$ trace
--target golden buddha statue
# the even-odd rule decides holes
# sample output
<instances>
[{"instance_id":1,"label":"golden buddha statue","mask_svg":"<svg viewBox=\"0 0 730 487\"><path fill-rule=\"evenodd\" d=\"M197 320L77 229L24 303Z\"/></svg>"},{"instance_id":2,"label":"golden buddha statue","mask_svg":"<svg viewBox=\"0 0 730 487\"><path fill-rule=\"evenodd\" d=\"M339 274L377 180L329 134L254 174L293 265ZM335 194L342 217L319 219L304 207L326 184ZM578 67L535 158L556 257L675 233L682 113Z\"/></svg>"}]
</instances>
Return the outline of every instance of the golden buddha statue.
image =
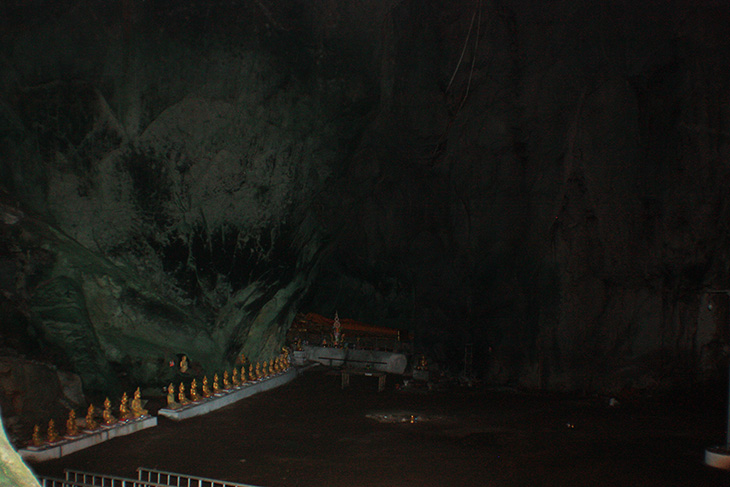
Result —
<instances>
[{"instance_id":1,"label":"golden buddha statue","mask_svg":"<svg viewBox=\"0 0 730 487\"><path fill-rule=\"evenodd\" d=\"M35 426L34 424L33 431L31 441L29 445L30 446L37 447L41 447L43 443L43 442L40 436L40 426L36 424Z\"/></svg>"},{"instance_id":2,"label":"golden buddha statue","mask_svg":"<svg viewBox=\"0 0 730 487\"><path fill-rule=\"evenodd\" d=\"M141 394L139 386L135 391L131 403L131 411L133 418L138 418L147 415L148 411L142 407L141 398Z\"/></svg>"},{"instance_id":3,"label":"golden buddha statue","mask_svg":"<svg viewBox=\"0 0 730 487\"><path fill-rule=\"evenodd\" d=\"M85 419L86 424L85 427L86 430L91 431L95 430L99 428L98 424L94 417L95 415L95 409L93 405L94 404L90 404L88 410L87 408L87 413Z\"/></svg>"},{"instance_id":4,"label":"golden buddha statue","mask_svg":"<svg viewBox=\"0 0 730 487\"><path fill-rule=\"evenodd\" d=\"M183 383L181 382L179 386L178 393L178 401L182 406L186 405L190 403L190 401L185 395L185 388Z\"/></svg>"},{"instance_id":5,"label":"golden buddha statue","mask_svg":"<svg viewBox=\"0 0 730 487\"><path fill-rule=\"evenodd\" d=\"M234 367L232 372L231 381L233 387L238 387L240 384L238 376L238 372L237 368Z\"/></svg>"},{"instance_id":6,"label":"golden buddha statue","mask_svg":"<svg viewBox=\"0 0 730 487\"><path fill-rule=\"evenodd\" d=\"M53 419L49 420L49 421L47 433L47 443L54 443L59 441L59 435L55 428L55 423Z\"/></svg>"},{"instance_id":7,"label":"golden buddha statue","mask_svg":"<svg viewBox=\"0 0 730 487\"><path fill-rule=\"evenodd\" d=\"M197 391L197 382L195 378L194 377L191 383L189 395L191 402L197 402L199 399Z\"/></svg>"},{"instance_id":8,"label":"golden buddha statue","mask_svg":"<svg viewBox=\"0 0 730 487\"><path fill-rule=\"evenodd\" d=\"M68 418L66 422L66 436L71 437L79 436L79 432L77 423L75 410L70 409Z\"/></svg>"},{"instance_id":9,"label":"golden buddha statue","mask_svg":"<svg viewBox=\"0 0 730 487\"><path fill-rule=\"evenodd\" d=\"M183 355L183 356L180 363L180 372L183 373L187 373L187 372L189 368L187 356Z\"/></svg>"},{"instance_id":10,"label":"golden buddha statue","mask_svg":"<svg viewBox=\"0 0 730 487\"><path fill-rule=\"evenodd\" d=\"M274 366L274 360L271 360L269 363L269 369L268 367L269 373L269 375L272 376L276 374L277 372Z\"/></svg>"},{"instance_id":11,"label":"golden buddha statue","mask_svg":"<svg viewBox=\"0 0 730 487\"><path fill-rule=\"evenodd\" d=\"M167 389L167 409L177 409L181 407L181 404L175 401L175 390L174 385L170 382Z\"/></svg>"},{"instance_id":12,"label":"golden buddha statue","mask_svg":"<svg viewBox=\"0 0 730 487\"><path fill-rule=\"evenodd\" d=\"M214 373L213 386L213 392L214 394L218 394L220 391L219 382L219 378L217 372L215 375Z\"/></svg>"},{"instance_id":13,"label":"golden buddha statue","mask_svg":"<svg viewBox=\"0 0 730 487\"><path fill-rule=\"evenodd\" d=\"M119 411L119 421L127 421L133 418L132 414L128 408L128 397L126 392L124 392L120 402Z\"/></svg>"},{"instance_id":14,"label":"golden buddha statue","mask_svg":"<svg viewBox=\"0 0 730 487\"><path fill-rule=\"evenodd\" d=\"M248 374L249 380L254 381L258 380L257 379L257 378L254 371L254 367L252 363L249 363Z\"/></svg>"},{"instance_id":15,"label":"golden buddha statue","mask_svg":"<svg viewBox=\"0 0 730 487\"><path fill-rule=\"evenodd\" d=\"M103 421L103 425L107 426L111 426L117 422L116 418L112 415L111 410L111 403L108 397L104 400L104 409L102 413Z\"/></svg>"},{"instance_id":16,"label":"golden buddha statue","mask_svg":"<svg viewBox=\"0 0 730 487\"><path fill-rule=\"evenodd\" d=\"M223 376L223 389L226 390L230 389L231 388L231 384L229 380L229 375L227 370L225 370Z\"/></svg>"},{"instance_id":17,"label":"golden buddha statue","mask_svg":"<svg viewBox=\"0 0 730 487\"><path fill-rule=\"evenodd\" d=\"M208 385L208 381L207 376L203 376L202 387L202 397L207 398L211 396L211 393Z\"/></svg>"}]
</instances>

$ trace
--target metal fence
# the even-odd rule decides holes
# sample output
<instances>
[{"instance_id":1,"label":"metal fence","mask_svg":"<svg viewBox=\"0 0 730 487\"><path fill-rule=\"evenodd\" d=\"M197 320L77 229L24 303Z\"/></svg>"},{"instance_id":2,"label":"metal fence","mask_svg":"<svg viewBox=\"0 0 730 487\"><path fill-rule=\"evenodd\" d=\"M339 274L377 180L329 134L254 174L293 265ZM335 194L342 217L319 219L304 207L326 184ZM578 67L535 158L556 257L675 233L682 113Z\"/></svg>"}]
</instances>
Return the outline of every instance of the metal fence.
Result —
<instances>
[{"instance_id":1,"label":"metal fence","mask_svg":"<svg viewBox=\"0 0 730 487\"><path fill-rule=\"evenodd\" d=\"M64 470L66 479L60 479L44 476L37 477L41 487L258 487L252 485L225 481L140 467L137 471L138 478L134 479L69 469Z\"/></svg>"},{"instance_id":2,"label":"metal fence","mask_svg":"<svg viewBox=\"0 0 730 487\"><path fill-rule=\"evenodd\" d=\"M151 483L156 483L170 487L256 487L249 484L245 484L225 481L195 476L141 467L137 469L139 480Z\"/></svg>"}]
</instances>

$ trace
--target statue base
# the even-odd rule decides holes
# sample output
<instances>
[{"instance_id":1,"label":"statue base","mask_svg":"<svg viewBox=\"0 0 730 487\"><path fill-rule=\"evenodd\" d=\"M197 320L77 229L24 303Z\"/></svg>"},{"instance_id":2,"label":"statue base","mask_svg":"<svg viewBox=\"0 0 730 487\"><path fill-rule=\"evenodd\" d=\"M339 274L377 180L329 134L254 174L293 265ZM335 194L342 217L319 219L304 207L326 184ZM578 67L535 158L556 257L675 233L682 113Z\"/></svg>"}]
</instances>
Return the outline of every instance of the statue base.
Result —
<instances>
[{"instance_id":1,"label":"statue base","mask_svg":"<svg viewBox=\"0 0 730 487\"><path fill-rule=\"evenodd\" d=\"M116 437L127 435L148 428L153 427L157 425L157 417L147 416L137 419L115 424L111 426L105 426L74 438L66 438L52 444L43 445L39 447L29 446L23 449L18 450L23 459L27 461L38 462L55 459L98 444Z\"/></svg>"},{"instance_id":2,"label":"statue base","mask_svg":"<svg viewBox=\"0 0 730 487\"><path fill-rule=\"evenodd\" d=\"M184 405L180 408L172 409L165 408L158 411L158 415L166 417L173 420L178 421L201 415L203 415L226 406L257 393L274 388L289 382L295 378L297 374L297 370L292 367L286 371L267 378L248 382L242 385L217 393L211 397L192 403Z\"/></svg>"},{"instance_id":3,"label":"statue base","mask_svg":"<svg viewBox=\"0 0 730 487\"><path fill-rule=\"evenodd\" d=\"M726 446L717 446L706 449L705 452L704 463L711 467L727 470L730 470L730 449Z\"/></svg>"}]
</instances>

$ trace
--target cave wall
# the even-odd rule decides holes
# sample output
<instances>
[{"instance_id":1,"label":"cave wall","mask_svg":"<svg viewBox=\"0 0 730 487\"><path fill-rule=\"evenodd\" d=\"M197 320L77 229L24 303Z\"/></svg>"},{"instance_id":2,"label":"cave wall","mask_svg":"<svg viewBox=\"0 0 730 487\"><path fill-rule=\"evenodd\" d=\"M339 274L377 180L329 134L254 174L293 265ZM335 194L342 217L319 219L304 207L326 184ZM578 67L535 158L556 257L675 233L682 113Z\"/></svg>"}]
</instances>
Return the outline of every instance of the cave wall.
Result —
<instances>
[{"instance_id":1,"label":"cave wall","mask_svg":"<svg viewBox=\"0 0 730 487\"><path fill-rule=\"evenodd\" d=\"M288 324L300 308L414 330L420 346L447 369L459 372L464 344L474 343L476 372L489 381L534 387L600 389L670 386L716 376L723 359L719 345L727 336L726 295L705 292L727 287L726 233L728 41L722 32L729 8L712 2L643 3L486 1L328 1L282 2L80 2L70 11L48 2L7 4L0 64L0 141L4 244L3 319L34 344L22 353L52 354L93 385L122 367L140 382L163 376L168 357L182 351L210 369L241 353L264 360L279 350Z\"/></svg>"}]
</instances>

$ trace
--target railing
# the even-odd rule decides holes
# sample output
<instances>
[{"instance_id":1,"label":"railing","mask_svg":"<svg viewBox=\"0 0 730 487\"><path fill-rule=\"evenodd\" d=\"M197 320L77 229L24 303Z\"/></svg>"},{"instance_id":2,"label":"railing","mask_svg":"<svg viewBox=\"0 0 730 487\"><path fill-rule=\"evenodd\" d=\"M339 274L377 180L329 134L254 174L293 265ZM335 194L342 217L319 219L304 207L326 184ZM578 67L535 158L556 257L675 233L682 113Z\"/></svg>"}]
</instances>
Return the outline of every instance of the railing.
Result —
<instances>
[{"instance_id":1,"label":"railing","mask_svg":"<svg viewBox=\"0 0 730 487\"><path fill-rule=\"evenodd\" d=\"M37 479L41 487L95 487L96 484L85 483L72 480L55 478L43 476L36 476ZM131 479L126 479L130 482L134 481ZM131 482L126 485L132 485ZM110 485L109 483L104 485Z\"/></svg>"},{"instance_id":2,"label":"railing","mask_svg":"<svg viewBox=\"0 0 730 487\"><path fill-rule=\"evenodd\" d=\"M66 469L65 472L66 478L66 482L63 486L55 485L46 487L79 487L83 486L96 487L168 487L167 484L163 484L154 482L150 482L139 479L132 479L114 476Z\"/></svg>"},{"instance_id":3,"label":"railing","mask_svg":"<svg viewBox=\"0 0 730 487\"><path fill-rule=\"evenodd\" d=\"M147 482L149 486L155 483L171 487L256 487L249 484L245 484L218 480L184 474L170 472L141 467L137 469L139 480Z\"/></svg>"},{"instance_id":4,"label":"railing","mask_svg":"<svg viewBox=\"0 0 730 487\"><path fill-rule=\"evenodd\" d=\"M43 476L36 476L37 479L41 487L67 487L66 480L49 477Z\"/></svg>"},{"instance_id":5,"label":"railing","mask_svg":"<svg viewBox=\"0 0 730 487\"><path fill-rule=\"evenodd\" d=\"M225 481L140 467L137 469L138 479L133 479L74 470L65 470L66 480L43 476L36 477L42 487L257 487L252 485Z\"/></svg>"}]
</instances>

